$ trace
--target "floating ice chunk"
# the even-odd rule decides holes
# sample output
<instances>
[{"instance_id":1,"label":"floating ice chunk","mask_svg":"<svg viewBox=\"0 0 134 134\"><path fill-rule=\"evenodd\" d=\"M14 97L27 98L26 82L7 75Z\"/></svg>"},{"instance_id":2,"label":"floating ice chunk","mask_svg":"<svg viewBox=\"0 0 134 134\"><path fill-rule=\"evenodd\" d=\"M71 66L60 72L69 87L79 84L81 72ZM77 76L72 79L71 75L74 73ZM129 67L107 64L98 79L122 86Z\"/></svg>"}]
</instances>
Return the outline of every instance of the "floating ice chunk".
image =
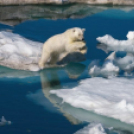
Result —
<instances>
[{"instance_id":1,"label":"floating ice chunk","mask_svg":"<svg viewBox=\"0 0 134 134\"><path fill-rule=\"evenodd\" d=\"M126 56L122 58L115 58L114 62L115 60L115 62L122 70L129 71L129 72L133 71L134 67L134 57L129 55Z\"/></svg>"},{"instance_id":2,"label":"floating ice chunk","mask_svg":"<svg viewBox=\"0 0 134 134\"><path fill-rule=\"evenodd\" d=\"M113 52L105 59L110 60L112 60L114 63L115 64L122 70L129 72L133 71L134 69L134 57L131 53L127 53L127 55L125 57L121 58L122 57L118 58L116 57L116 53L114 52Z\"/></svg>"},{"instance_id":3,"label":"floating ice chunk","mask_svg":"<svg viewBox=\"0 0 134 134\"><path fill-rule=\"evenodd\" d=\"M134 40L134 32L132 31L128 32L128 33L126 37L130 40Z\"/></svg>"},{"instance_id":4,"label":"floating ice chunk","mask_svg":"<svg viewBox=\"0 0 134 134\"><path fill-rule=\"evenodd\" d=\"M105 130L101 124L92 123L82 129L78 131L75 133L73 134L106 134Z\"/></svg>"},{"instance_id":5,"label":"floating ice chunk","mask_svg":"<svg viewBox=\"0 0 134 134\"><path fill-rule=\"evenodd\" d=\"M90 67L89 73L91 77L94 77L102 75L101 74L101 68L95 65L91 68Z\"/></svg>"},{"instance_id":6,"label":"floating ice chunk","mask_svg":"<svg viewBox=\"0 0 134 134\"><path fill-rule=\"evenodd\" d=\"M129 40L119 40L115 39L111 36L110 35L106 35L102 37L98 37L97 40L98 41L102 44L103 48L104 50L104 48L108 51L123 51L131 53L134 53L134 39L131 39L130 41L130 38L132 38L132 35L130 31L129 37L128 35Z\"/></svg>"},{"instance_id":7,"label":"floating ice chunk","mask_svg":"<svg viewBox=\"0 0 134 134\"><path fill-rule=\"evenodd\" d=\"M64 102L68 103L72 106L77 108L81 108L86 110L95 112L95 113L117 119L121 121L126 123L133 124L134 126L134 102L133 95L134 97L133 86L133 81L134 79L121 78L117 78L117 77L109 79L100 78L94 77L96 78L89 78L82 81L81 81L79 85L71 89L51 90L50 93L53 94L54 94L63 99Z\"/></svg>"},{"instance_id":8,"label":"floating ice chunk","mask_svg":"<svg viewBox=\"0 0 134 134\"><path fill-rule=\"evenodd\" d=\"M96 63L95 65L95 62L93 67L93 62L95 61L91 62L91 64L89 66L89 73L91 77L101 76L104 77L112 77L117 76L117 75L119 71L119 67L114 65L112 61L108 61L104 62L105 63L101 66L103 67L99 67Z\"/></svg>"},{"instance_id":9,"label":"floating ice chunk","mask_svg":"<svg viewBox=\"0 0 134 134\"><path fill-rule=\"evenodd\" d=\"M7 121L4 116L2 116L0 124L0 126L11 125L11 121Z\"/></svg>"},{"instance_id":10,"label":"floating ice chunk","mask_svg":"<svg viewBox=\"0 0 134 134\"><path fill-rule=\"evenodd\" d=\"M111 62L106 62L103 66L101 70L101 74L105 76L116 76L118 74L119 70L120 69Z\"/></svg>"},{"instance_id":11,"label":"floating ice chunk","mask_svg":"<svg viewBox=\"0 0 134 134\"><path fill-rule=\"evenodd\" d=\"M115 51L111 54L106 59L112 60L114 63L116 65L122 70L129 72L133 71L134 69L134 33L133 31L129 31L131 32L128 32L127 36L128 40L119 40L115 39L111 36L110 35L106 35L102 37L98 37L97 40L102 44L99 44L98 48L104 50L106 52L111 51ZM127 52L127 55L126 56L122 58L118 58L116 57L116 53L114 53L118 51L123 51Z\"/></svg>"}]
</instances>

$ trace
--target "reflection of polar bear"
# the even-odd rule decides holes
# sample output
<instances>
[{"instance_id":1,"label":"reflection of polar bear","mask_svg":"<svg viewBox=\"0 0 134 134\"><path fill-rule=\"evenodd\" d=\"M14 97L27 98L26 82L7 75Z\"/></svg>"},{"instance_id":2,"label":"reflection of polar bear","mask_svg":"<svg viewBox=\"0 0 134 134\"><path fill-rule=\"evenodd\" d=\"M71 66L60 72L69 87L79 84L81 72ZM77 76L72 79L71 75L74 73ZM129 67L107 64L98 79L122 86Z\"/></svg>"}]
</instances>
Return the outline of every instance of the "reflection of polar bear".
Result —
<instances>
[{"instance_id":1,"label":"reflection of polar bear","mask_svg":"<svg viewBox=\"0 0 134 134\"><path fill-rule=\"evenodd\" d=\"M83 54L85 54L87 51L87 47L86 49L85 42L83 40L84 37L83 36L85 29L77 28L73 28L71 29L70 29L64 32L65 33L58 34L48 39L45 43L43 47L42 55L40 60L39 62L39 66L40 68L44 68L46 63L47 63L49 59L50 60L50 64L52 64L52 65L56 64L60 55L61 54L66 53L79 52Z\"/></svg>"}]
</instances>

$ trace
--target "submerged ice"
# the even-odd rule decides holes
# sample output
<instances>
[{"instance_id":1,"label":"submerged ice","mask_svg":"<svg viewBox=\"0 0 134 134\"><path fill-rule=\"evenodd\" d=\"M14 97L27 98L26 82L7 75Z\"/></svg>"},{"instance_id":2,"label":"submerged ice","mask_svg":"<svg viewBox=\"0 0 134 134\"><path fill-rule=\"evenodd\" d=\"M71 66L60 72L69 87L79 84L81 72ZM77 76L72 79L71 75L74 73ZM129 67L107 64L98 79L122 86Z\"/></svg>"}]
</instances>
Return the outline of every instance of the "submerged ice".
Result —
<instances>
[{"instance_id":1,"label":"submerged ice","mask_svg":"<svg viewBox=\"0 0 134 134\"><path fill-rule=\"evenodd\" d=\"M0 124L0 126L11 125L11 121L7 121L4 116L2 116Z\"/></svg>"},{"instance_id":2,"label":"submerged ice","mask_svg":"<svg viewBox=\"0 0 134 134\"><path fill-rule=\"evenodd\" d=\"M84 109L88 111L92 111L96 113L101 115L110 117L121 121L126 123L133 124L134 126L134 102L133 98L134 94L133 89L133 79L123 78L114 78L108 79L100 78L94 77L96 78L89 78L84 80L79 83L79 85L71 89L67 89L53 90L50 91L51 94L54 94L63 99L63 102L69 103L71 106Z\"/></svg>"},{"instance_id":3,"label":"submerged ice","mask_svg":"<svg viewBox=\"0 0 134 134\"><path fill-rule=\"evenodd\" d=\"M92 123L82 129L78 131L75 133L73 134L106 134L105 130L101 124L99 123L100 124Z\"/></svg>"}]
</instances>

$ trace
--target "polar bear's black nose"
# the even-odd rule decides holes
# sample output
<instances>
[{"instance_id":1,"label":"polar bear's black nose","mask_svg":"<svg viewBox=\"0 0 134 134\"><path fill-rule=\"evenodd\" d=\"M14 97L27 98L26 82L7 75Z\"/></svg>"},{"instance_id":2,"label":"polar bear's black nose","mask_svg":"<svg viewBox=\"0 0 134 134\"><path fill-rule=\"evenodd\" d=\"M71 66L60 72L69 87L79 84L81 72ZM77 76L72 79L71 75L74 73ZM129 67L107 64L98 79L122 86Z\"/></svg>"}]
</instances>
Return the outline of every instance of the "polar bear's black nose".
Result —
<instances>
[{"instance_id":1,"label":"polar bear's black nose","mask_svg":"<svg viewBox=\"0 0 134 134\"><path fill-rule=\"evenodd\" d=\"M82 41L85 41L84 37L83 39L82 37Z\"/></svg>"}]
</instances>

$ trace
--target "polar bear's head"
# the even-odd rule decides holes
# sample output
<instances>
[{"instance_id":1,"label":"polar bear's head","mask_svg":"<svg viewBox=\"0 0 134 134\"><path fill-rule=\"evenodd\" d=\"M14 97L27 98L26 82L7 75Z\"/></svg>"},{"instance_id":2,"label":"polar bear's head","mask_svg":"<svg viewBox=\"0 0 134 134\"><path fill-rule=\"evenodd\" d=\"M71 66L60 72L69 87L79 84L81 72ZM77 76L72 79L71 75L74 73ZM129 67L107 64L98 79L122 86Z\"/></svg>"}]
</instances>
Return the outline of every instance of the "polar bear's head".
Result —
<instances>
[{"instance_id":1,"label":"polar bear's head","mask_svg":"<svg viewBox=\"0 0 134 134\"><path fill-rule=\"evenodd\" d=\"M83 27L82 29L77 27L73 28L72 28L66 31L69 32L69 37L72 39L70 40L76 41L80 41L84 40L84 33L85 29Z\"/></svg>"}]
</instances>

